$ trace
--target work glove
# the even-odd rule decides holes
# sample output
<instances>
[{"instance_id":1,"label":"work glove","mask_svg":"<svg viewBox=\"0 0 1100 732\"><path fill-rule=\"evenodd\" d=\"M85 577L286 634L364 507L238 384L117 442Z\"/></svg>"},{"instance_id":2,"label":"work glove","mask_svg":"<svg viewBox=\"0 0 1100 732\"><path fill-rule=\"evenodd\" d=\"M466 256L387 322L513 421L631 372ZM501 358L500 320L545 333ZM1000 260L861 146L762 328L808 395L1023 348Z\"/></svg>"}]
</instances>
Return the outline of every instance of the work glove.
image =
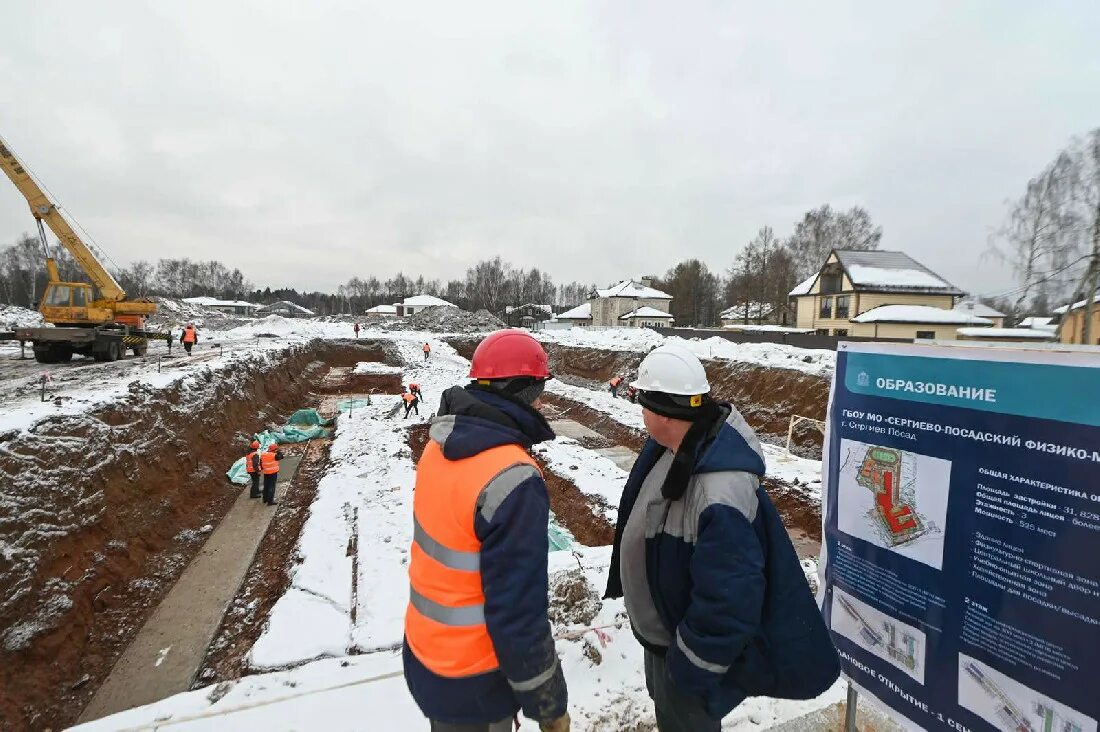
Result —
<instances>
[{"instance_id":1,"label":"work glove","mask_svg":"<svg viewBox=\"0 0 1100 732\"><path fill-rule=\"evenodd\" d=\"M566 713L556 719L540 722L539 728L541 732L569 732L571 719L567 711Z\"/></svg>"}]
</instances>

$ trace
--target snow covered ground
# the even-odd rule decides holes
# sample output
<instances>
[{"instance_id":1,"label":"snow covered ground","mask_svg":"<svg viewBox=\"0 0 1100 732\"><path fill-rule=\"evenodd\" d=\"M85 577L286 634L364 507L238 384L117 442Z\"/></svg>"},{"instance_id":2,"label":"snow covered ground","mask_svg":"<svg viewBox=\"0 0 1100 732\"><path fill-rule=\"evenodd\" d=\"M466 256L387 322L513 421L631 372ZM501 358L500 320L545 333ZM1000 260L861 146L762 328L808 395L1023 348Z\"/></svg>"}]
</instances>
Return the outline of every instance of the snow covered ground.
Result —
<instances>
[{"instance_id":1,"label":"snow covered ground","mask_svg":"<svg viewBox=\"0 0 1100 732\"><path fill-rule=\"evenodd\" d=\"M290 586L273 608L269 622L250 652L249 663L257 672L238 681L183 694L85 725L80 730L128 729L169 722L181 730L242 728L351 730L365 728L395 730L427 728L404 685L399 651L408 592L407 568L414 466L407 442L407 425L427 420L442 389L465 382L469 363L440 339L419 333L389 333L406 362L404 381L418 381L426 397L419 417L389 416L398 397L375 396L371 405L339 419L331 454L332 467L322 479L301 536ZM584 584L586 601L553 610L556 644L570 688L570 711L578 730L653 729L653 716L642 673L641 649L631 635L622 600L600 600L610 559L610 547L578 547L550 554L552 586L568 581ZM626 473L608 460L567 437L539 447L541 457L574 480L581 490L607 506L596 509L613 521ZM819 698L805 703L751 698L723 722L724 729L760 729L842 700L843 688L839 683ZM604 412L628 427L641 428L640 407L608 394L552 381L550 390ZM790 457L767 445L769 469L785 479L817 480L820 463ZM281 331L280 342L348 330L345 323L267 322ZM432 358L425 364L420 348L426 338L432 345ZM239 335L253 339L258 326L250 325ZM524 720L523 729L534 729L533 723Z\"/></svg>"},{"instance_id":2,"label":"snow covered ground","mask_svg":"<svg viewBox=\"0 0 1100 732\"><path fill-rule=\"evenodd\" d=\"M665 337L653 330L644 328L608 328L575 327L571 329L535 332L538 339L563 345L622 351L646 351L663 344L677 344L685 347L701 358L726 360L768 367L792 369L819 376L830 376L835 368L835 352L827 350L805 349L781 344L763 343L736 343L717 336L705 339L685 339L677 336Z\"/></svg>"}]
</instances>

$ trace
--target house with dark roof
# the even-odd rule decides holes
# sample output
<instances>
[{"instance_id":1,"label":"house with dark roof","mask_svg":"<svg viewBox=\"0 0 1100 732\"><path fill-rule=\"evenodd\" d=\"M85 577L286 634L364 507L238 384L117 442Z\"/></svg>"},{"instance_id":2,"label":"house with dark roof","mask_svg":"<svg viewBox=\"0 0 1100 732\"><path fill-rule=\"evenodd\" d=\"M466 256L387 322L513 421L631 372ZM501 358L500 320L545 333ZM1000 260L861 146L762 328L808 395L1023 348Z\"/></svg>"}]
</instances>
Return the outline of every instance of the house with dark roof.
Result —
<instances>
[{"instance_id":1,"label":"house with dark roof","mask_svg":"<svg viewBox=\"0 0 1100 732\"><path fill-rule=\"evenodd\" d=\"M817 273L795 287L790 296L795 305L797 327L811 330L823 335L881 338L923 338L956 339L958 327L979 327L993 325L992 321L968 312L954 311L955 305L966 293L901 251L833 250Z\"/></svg>"}]
</instances>

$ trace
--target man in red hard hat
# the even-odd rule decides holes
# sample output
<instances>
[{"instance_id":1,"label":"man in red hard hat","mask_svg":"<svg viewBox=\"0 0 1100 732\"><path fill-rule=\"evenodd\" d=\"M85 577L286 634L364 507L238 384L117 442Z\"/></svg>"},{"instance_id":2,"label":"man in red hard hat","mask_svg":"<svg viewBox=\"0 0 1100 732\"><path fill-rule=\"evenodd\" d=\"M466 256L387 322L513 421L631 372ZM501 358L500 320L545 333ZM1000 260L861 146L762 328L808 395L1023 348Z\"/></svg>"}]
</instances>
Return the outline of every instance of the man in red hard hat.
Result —
<instances>
[{"instance_id":1,"label":"man in red hard hat","mask_svg":"<svg viewBox=\"0 0 1100 732\"><path fill-rule=\"evenodd\" d=\"M414 498L414 538L409 561L410 599L405 618L404 669L409 690L436 732L506 732L520 709L545 731L566 732L569 728L566 687L549 625L547 568L549 503L546 485L528 449L555 436L545 419L533 408L550 376L547 355L539 343L524 331L502 330L487 336L474 352L470 372L471 384L444 392L417 470Z\"/></svg>"}]
</instances>

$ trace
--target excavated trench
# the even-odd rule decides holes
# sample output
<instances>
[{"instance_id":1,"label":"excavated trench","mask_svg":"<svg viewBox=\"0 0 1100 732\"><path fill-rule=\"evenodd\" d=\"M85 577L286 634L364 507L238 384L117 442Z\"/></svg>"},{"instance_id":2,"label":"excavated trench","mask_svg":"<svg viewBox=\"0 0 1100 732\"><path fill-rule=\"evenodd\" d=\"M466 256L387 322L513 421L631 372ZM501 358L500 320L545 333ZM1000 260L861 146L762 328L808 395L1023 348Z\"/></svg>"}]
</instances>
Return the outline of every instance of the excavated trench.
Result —
<instances>
[{"instance_id":1,"label":"excavated trench","mask_svg":"<svg viewBox=\"0 0 1100 732\"><path fill-rule=\"evenodd\" d=\"M797 415L824 421L831 380L792 369L771 368L724 360L703 359L703 363L715 397L733 402L762 439L778 444L785 444L790 416ZM614 375L630 377L637 373L637 367L645 354L641 352L607 350L567 346L553 343L543 343L550 358L551 370L556 377L578 385L603 390ZM796 427L792 440L792 450L805 457L821 459L822 434L810 424L803 422ZM455 337L447 341L460 355L470 358L478 342L477 338Z\"/></svg>"},{"instance_id":2,"label":"excavated trench","mask_svg":"<svg viewBox=\"0 0 1100 732\"><path fill-rule=\"evenodd\" d=\"M401 362L392 346L382 341L317 341L239 360L223 370L196 372L165 388L155 389L134 382L126 399L84 415L48 418L27 432L4 435L0 443L0 481L5 485L3 510L0 514L0 543L8 548L0 554L0 730L59 728L72 723L109 672L114 663L238 496L239 487L228 485L223 471L239 456L250 434L325 396L324 376L334 368L348 370L359 361ZM328 455L326 440L292 448L307 453L244 584L274 602L286 569L269 561L289 558ZM392 390L388 380L371 377L336 386L330 394ZM216 647L203 669L217 668Z\"/></svg>"}]
</instances>

